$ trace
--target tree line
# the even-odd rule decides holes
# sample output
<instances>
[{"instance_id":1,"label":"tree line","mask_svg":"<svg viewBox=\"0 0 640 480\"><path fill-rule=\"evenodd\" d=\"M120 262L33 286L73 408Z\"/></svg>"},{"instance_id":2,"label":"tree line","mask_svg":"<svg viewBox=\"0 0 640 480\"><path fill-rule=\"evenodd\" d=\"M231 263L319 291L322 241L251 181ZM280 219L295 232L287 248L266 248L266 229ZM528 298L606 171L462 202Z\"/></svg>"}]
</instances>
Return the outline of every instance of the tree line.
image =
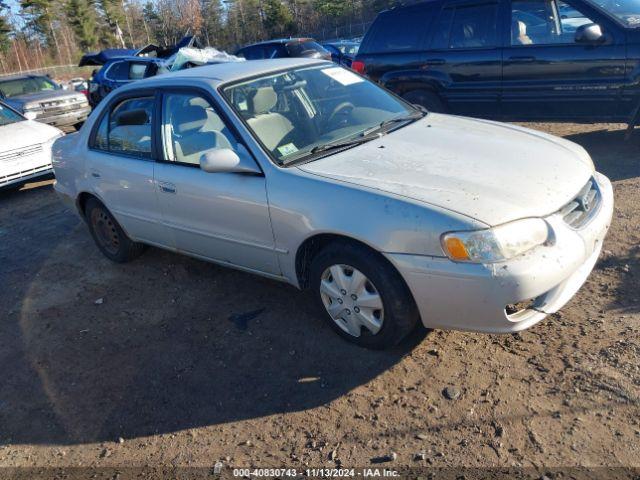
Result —
<instances>
[{"instance_id":1,"label":"tree line","mask_svg":"<svg viewBox=\"0 0 640 480\"><path fill-rule=\"evenodd\" d=\"M123 0L20 0L10 5L7 0L0 0L0 73L45 67L49 65L76 63L83 53L106 48L139 48L150 43L165 46L174 44L186 34L197 35L200 41L206 45L229 51L248 43L271 38L295 35L306 35L341 25L360 24L371 20L379 10L392 7L396 0Z\"/></svg>"}]
</instances>

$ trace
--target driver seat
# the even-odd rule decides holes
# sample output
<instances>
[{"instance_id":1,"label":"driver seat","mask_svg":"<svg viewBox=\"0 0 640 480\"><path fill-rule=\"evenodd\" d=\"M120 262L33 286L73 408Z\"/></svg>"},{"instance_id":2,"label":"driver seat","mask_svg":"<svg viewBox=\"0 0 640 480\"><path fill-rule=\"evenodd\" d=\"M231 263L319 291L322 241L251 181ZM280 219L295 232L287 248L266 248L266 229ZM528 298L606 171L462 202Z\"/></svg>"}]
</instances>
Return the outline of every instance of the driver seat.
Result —
<instances>
[{"instance_id":1,"label":"driver seat","mask_svg":"<svg viewBox=\"0 0 640 480\"><path fill-rule=\"evenodd\" d=\"M248 98L248 109L251 116L246 121L269 151L274 151L293 130L293 124L283 115L277 112L270 112L277 104L277 94L272 87L262 87L257 89L253 95Z\"/></svg>"}]
</instances>

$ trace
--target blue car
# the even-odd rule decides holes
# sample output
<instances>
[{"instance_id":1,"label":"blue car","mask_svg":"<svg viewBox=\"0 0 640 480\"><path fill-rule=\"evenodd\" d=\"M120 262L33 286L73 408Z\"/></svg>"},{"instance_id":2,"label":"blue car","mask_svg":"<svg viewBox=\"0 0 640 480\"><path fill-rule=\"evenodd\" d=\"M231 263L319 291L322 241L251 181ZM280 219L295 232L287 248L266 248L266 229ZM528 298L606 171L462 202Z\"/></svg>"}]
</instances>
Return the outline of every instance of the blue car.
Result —
<instances>
[{"instance_id":1,"label":"blue car","mask_svg":"<svg viewBox=\"0 0 640 480\"><path fill-rule=\"evenodd\" d=\"M154 76L160 73L164 73L168 71L163 65L164 59L153 57L141 57L134 56L130 57L122 57L109 60L93 75L89 82L89 101L92 107L94 107L113 90L134 81Z\"/></svg>"},{"instance_id":2,"label":"blue car","mask_svg":"<svg viewBox=\"0 0 640 480\"><path fill-rule=\"evenodd\" d=\"M331 53L331 58L333 62L350 68L353 60L358 52L360 44L359 42L343 40L333 42L323 43L322 46Z\"/></svg>"}]
</instances>

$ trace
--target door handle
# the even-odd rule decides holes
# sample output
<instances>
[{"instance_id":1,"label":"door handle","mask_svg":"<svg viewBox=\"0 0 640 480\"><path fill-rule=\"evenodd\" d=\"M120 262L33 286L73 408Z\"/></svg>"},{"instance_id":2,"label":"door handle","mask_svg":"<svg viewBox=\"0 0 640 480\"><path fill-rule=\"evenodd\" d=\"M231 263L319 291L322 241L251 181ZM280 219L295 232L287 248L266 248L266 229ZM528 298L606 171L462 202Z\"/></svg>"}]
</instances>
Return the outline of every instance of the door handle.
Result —
<instances>
[{"instance_id":1,"label":"door handle","mask_svg":"<svg viewBox=\"0 0 640 480\"><path fill-rule=\"evenodd\" d=\"M513 62L524 63L530 63L536 61L535 57L531 56L511 56L513 57L509 57L509 61Z\"/></svg>"},{"instance_id":2,"label":"door handle","mask_svg":"<svg viewBox=\"0 0 640 480\"><path fill-rule=\"evenodd\" d=\"M175 194L176 193L176 189L175 185L171 183L161 182L160 181L159 186L160 190L165 193Z\"/></svg>"},{"instance_id":3,"label":"door handle","mask_svg":"<svg viewBox=\"0 0 640 480\"><path fill-rule=\"evenodd\" d=\"M92 170L91 173L92 177L96 178L100 178L101 176L100 172L96 171L97 170Z\"/></svg>"},{"instance_id":4,"label":"door handle","mask_svg":"<svg viewBox=\"0 0 640 480\"><path fill-rule=\"evenodd\" d=\"M446 63L444 59L429 59L425 61L426 65L433 66L443 65Z\"/></svg>"}]
</instances>

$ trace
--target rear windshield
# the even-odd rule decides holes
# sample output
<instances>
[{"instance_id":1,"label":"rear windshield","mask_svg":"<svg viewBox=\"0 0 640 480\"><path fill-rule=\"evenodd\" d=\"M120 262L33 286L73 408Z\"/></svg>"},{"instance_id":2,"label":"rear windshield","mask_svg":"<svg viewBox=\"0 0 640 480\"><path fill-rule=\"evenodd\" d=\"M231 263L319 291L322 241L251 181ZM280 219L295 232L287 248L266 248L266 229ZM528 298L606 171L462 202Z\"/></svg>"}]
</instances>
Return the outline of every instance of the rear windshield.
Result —
<instances>
[{"instance_id":1,"label":"rear windshield","mask_svg":"<svg viewBox=\"0 0 640 480\"><path fill-rule=\"evenodd\" d=\"M373 53L392 52L413 51L420 50L423 46L423 41L425 33L429 28L432 18L433 7L422 5L418 8L407 8L383 12L378 16L369 30L360 48L359 53Z\"/></svg>"},{"instance_id":2,"label":"rear windshield","mask_svg":"<svg viewBox=\"0 0 640 480\"><path fill-rule=\"evenodd\" d=\"M301 42L297 42L286 45L291 56L299 56L308 53L318 52L323 53L327 53L327 50L319 44L313 41L305 41Z\"/></svg>"},{"instance_id":3,"label":"rear windshield","mask_svg":"<svg viewBox=\"0 0 640 480\"><path fill-rule=\"evenodd\" d=\"M53 91L59 88L54 82L45 77L25 77L27 78L16 79L4 81L0 81L0 92L7 98L23 95L31 94L46 91Z\"/></svg>"}]
</instances>

